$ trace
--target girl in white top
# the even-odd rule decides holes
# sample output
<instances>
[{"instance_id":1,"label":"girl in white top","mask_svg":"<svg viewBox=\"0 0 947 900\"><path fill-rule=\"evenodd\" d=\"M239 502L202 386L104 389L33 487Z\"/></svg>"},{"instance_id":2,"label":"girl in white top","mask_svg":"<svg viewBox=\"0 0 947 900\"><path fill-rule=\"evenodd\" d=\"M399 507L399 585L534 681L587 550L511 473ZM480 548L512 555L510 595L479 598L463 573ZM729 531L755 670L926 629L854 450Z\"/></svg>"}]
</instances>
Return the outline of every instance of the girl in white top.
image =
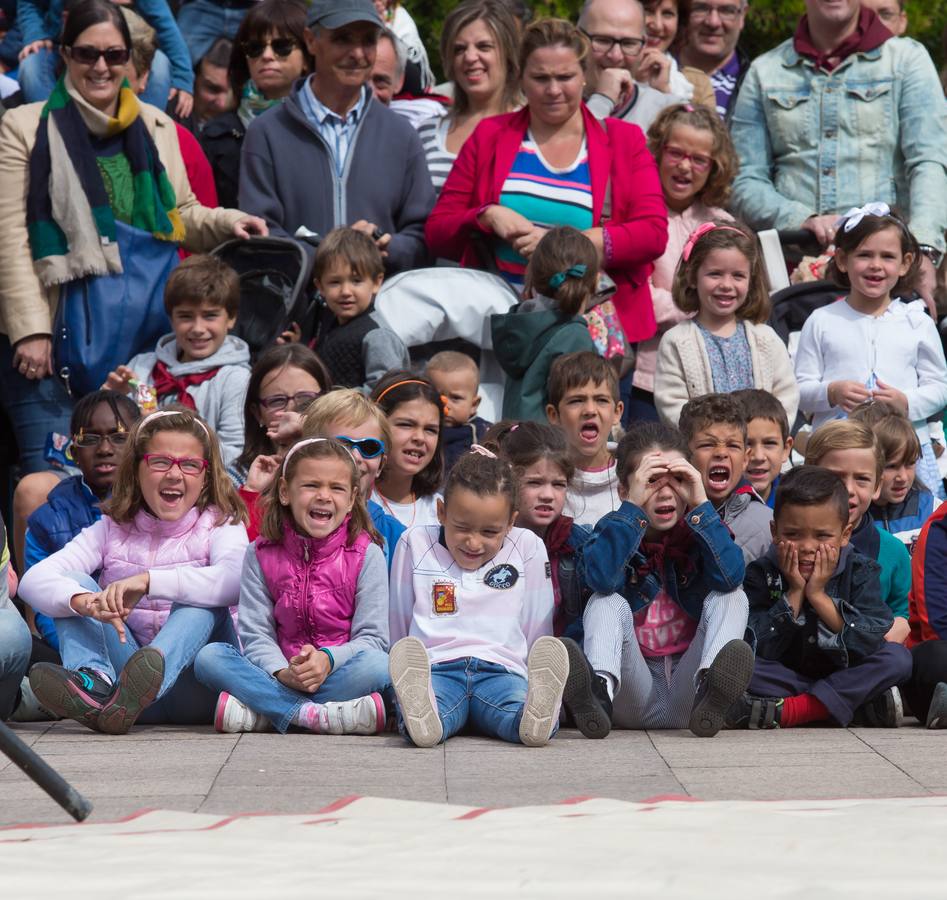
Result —
<instances>
[{"instance_id":1,"label":"girl in white top","mask_svg":"<svg viewBox=\"0 0 947 900\"><path fill-rule=\"evenodd\" d=\"M432 747L469 725L482 734L532 746L545 745L558 727L559 709L569 668L565 645L551 636L554 600L550 568L543 541L531 531L515 528L518 483L509 464L477 444L453 466L437 510L440 525L409 529L400 539L392 566L389 611L391 677L398 701L400 730L418 747Z\"/></svg>"},{"instance_id":2,"label":"girl in white top","mask_svg":"<svg viewBox=\"0 0 947 900\"><path fill-rule=\"evenodd\" d=\"M437 523L437 491L443 479L444 465L442 438L446 401L428 378L405 371L395 371L382 378L376 385L371 397L381 408L388 419L391 433L391 445L384 468L375 483L371 499L407 527Z\"/></svg>"},{"instance_id":3,"label":"girl in white top","mask_svg":"<svg viewBox=\"0 0 947 900\"><path fill-rule=\"evenodd\" d=\"M836 253L826 275L850 293L845 299L814 311L802 328L795 364L803 411L812 415L813 429L834 418L845 418L854 408L868 399L883 400L913 421L923 454L918 464L918 475L925 484L939 486L941 481L931 443L926 419L947 406L947 365L935 322L927 315L923 301L905 301L897 298L909 294L919 270L919 246L905 224L883 203L870 203L843 216L836 225Z\"/></svg>"}]
</instances>

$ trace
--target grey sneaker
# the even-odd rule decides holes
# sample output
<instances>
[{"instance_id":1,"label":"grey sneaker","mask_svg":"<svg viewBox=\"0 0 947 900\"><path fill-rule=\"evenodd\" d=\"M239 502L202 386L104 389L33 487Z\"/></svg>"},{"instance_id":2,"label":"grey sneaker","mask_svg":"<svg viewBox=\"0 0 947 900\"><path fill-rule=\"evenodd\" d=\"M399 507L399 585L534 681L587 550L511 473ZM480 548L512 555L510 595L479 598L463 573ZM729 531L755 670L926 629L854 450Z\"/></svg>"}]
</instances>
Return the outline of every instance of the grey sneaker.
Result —
<instances>
[{"instance_id":1,"label":"grey sneaker","mask_svg":"<svg viewBox=\"0 0 947 900\"><path fill-rule=\"evenodd\" d=\"M398 641L391 649L389 656L389 671L405 727L412 742L418 747L428 748L436 746L443 738L443 726L439 715L436 698L433 691L430 662L426 648L418 638L407 637Z\"/></svg>"},{"instance_id":2,"label":"grey sneaker","mask_svg":"<svg viewBox=\"0 0 947 900\"><path fill-rule=\"evenodd\" d=\"M566 648L560 640L546 635L536 640L529 652L527 669L528 683L527 695L519 728L520 741L526 746L541 747L549 741L558 722L563 693L569 673L569 659Z\"/></svg>"},{"instance_id":3,"label":"grey sneaker","mask_svg":"<svg viewBox=\"0 0 947 900\"><path fill-rule=\"evenodd\" d=\"M23 677L20 687L20 701L9 719L10 721L23 723L24 722L53 721L58 720L59 716L42 705L31 687L28 677Z\"/></svg>"},{"instance_id":4,"label":"grey sneaker","mask_svg":"<svg viewBox=\"0 0 947 900\"><path fill-rule=\"evenodd\" d=\"M939 682L935 688L929 708L926 723L927 729L942 729L947 728L947 683Z\"/></svg>"}]
</instances>

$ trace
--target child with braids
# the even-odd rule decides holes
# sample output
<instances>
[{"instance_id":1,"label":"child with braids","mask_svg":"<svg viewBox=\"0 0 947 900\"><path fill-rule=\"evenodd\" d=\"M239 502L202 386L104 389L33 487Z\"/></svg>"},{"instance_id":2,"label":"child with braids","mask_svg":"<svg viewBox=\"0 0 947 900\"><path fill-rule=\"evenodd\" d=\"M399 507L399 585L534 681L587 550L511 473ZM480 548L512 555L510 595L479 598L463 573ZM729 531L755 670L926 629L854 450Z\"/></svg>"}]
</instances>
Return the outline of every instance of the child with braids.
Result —
<instances>
[{"instance_id":1,"label":"child with braids","mask_svg":"<svg viewBox=\"0 0 947 900\"><path fill-rule=\"evenodd\" d=\"M569 667L565 645L551 636L554 602L551 574L543 541L531 531L515 528L518 488L511 465L477 444L454 465L436 507L440 524L410 528L400 539L392 568L389 613L391 680L398 700L400 728L417 747L433 747L468 725L479 733L528 746L543 746L558 727L560 703Z\"/></svg>"}]
</instances>

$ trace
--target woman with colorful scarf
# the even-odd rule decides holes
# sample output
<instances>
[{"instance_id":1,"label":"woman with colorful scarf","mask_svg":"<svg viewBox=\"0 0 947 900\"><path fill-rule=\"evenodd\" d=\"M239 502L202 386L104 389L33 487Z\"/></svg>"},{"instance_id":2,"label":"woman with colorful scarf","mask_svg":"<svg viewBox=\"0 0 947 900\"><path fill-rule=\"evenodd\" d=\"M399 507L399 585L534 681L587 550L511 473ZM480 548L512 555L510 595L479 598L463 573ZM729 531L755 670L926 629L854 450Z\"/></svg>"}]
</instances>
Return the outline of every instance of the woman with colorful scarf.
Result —
<instances>
[{"instance_id":1,"label":"woman with colorful scarf","mask_svg":"<svg viewBox=\"0 0 947 900\"><path fill-rule=\"evenodd\" d=\"M208 121L200 135L201 144L213 170L219 200L224 206L237 204L241 148L247 127L257 116L281 102L290 92L295 81L313 68L312 59L305 45L306 8L293 0L262 0L250 8L241 24L234 41L229 70L234 95L240 98L237 110L224 113Z\"/></svg>"},{"instance_id":2,"label":"woman with colorful scarf","mask_svg":"<svg viewBox=\"0 0 947 900\"><path fill-rule=\"evenodd\" d=\"M156 108L139 102L124 78L131 46L129 30L118 8L106 0L82 0L71 10L60 39L65 70L49 100L12 109L0 124L0 335L0 400L14 426L20 449L21 470L25 473L45 469L43 448L49 432L67 433L75 381L68 385L59 378L65 363L57 354L65 345L57 315L60 299L77 295L87 325L114 308L125 324L106 347L119 363L154 343L138 315L145 306L151 307L176 259L178 243L195 252L208 251L227 238L267 233L264 221L233 209L209 209L199 205L190 190L173 121ZM116 324L108 320L98 333L86 334L87 344L70 348L80 355ZM147 283L150 294L142 299L141 285Z\"/></svg>"}]
</instances>

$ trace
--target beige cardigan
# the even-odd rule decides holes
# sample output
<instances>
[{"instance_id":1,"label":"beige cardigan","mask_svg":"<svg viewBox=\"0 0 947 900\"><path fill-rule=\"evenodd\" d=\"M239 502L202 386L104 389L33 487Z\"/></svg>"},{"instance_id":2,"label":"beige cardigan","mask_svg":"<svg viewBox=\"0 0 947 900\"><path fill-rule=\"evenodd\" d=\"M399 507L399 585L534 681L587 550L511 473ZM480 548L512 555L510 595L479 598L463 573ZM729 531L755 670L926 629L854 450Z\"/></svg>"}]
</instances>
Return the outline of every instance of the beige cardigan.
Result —
<instances>
[{"instance_id":1,"label":"beige cardigan","mask_svg":"<svg viewBox=\"0 0 947 900\"><path fill-rule=\"evenodd\" d=\"M696 321L690 320L674 326L661 339L656 363L654 400L661 420L668 424L677 425L682 408L688 400L714 391L713 379L708 355ZM788 350L778 336L768 325L745 322L752 363L754 386L772 393L785 407L791 428L798 410L799 392Z\"/></svg>"},{"instance_id":2,"label":"beige cardigan","mask_svg":"<svg viewBox=\"0 0 947 900\"><path fill-rule=\"evenodd\" d=\"M50 335L59 296L59 286L44 290L33 268L26 222L26 204L29 159L35 141L43 103L39 102L15 108L7 112L0 122L0 272L0 333L6 334L12 344L30 335ZM154 140L161 160L178 201L178 206L186 231L184 248L196 252L209 251L232 235L233 225L246 215L236 210L202 207L191 190L180 150L174 122L156 107L142 103L140 114Z\"/></svg>"}]
</instances>

